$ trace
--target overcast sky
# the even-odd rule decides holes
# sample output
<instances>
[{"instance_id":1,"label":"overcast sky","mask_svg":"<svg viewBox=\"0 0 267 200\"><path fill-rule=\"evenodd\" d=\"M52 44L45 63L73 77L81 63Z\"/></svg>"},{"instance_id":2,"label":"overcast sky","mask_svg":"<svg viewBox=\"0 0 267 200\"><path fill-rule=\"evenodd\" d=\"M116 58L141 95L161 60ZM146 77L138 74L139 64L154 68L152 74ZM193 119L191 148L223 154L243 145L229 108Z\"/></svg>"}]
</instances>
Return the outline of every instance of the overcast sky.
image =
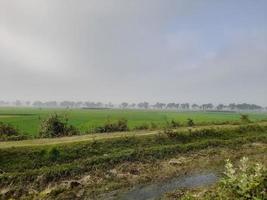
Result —
<instances>
[{"instance_id":1,"label":"overcast sky","mask_svg":"<svg viewBox=\"0 0 267 200\"><path fill-rule=\"evenodd\" d=\"M124 101L132 102L143 101L155 102L160 101L164 102L219 103L242 102L255 103L266 106L267 102L267 0L261 0L86 0L0 0L0 100L86 100L118 103Z\"/></svg>"}]
</instances>

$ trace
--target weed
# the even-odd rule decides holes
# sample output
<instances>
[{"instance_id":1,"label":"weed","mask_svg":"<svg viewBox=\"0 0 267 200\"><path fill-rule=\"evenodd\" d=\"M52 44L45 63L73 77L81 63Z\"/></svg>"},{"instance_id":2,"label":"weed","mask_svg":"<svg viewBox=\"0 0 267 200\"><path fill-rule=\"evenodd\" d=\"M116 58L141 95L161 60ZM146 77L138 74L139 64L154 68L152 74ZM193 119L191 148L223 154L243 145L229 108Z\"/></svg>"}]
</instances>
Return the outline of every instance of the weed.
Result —
<instances>
[{"instance_id":1,"label":"weed","mask_svg":"<svg viewBox=\"0 0 267 200\"><path fill-rule=\"evenodd\" d=\"M102 126L97 127L95 130L97 132L103 133L114 132L118 132L127 131L129 130L127 120L125 119L121 119L115 122L108 121Z\"/></svg>"},{"instance_id":2,"label":"weed","mask_svg":"<svg viewBox=\"0 0 267 200\"><path fill-rule=\"evenodd\" d=\"M194 119L188 118L187 120L187 124L189 127L193 127L195 124L193 120Z\"/></svg>"},{"instance_id":3,"label":"weed","mask_svg":"<svg viewBox=\"0 0 267 200\"><path fill-rule=\"evenodd\" d=\"M40 130L39 133L40 137L46 138L47 137L58 137L67 136L76 135L79 133L77 129L73 126L72 125L68 125L68 119L66 118L64 119L56 114L52 114L54 115L51 115L47 118L41 122Z\"/></svg>"}]
</instances>

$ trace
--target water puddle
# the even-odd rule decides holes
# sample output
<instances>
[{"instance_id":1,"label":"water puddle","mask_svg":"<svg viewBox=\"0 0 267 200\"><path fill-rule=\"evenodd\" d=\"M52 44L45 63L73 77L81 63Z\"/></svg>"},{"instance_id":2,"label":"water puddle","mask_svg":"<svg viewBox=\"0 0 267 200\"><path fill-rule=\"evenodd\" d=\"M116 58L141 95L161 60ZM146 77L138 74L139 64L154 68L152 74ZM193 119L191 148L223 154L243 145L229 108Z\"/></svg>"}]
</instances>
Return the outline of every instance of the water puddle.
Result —
<instances>
[{"instance_id":1,"label":"water puddle","mask_svg":"<svg viewBox=\"0 0 267 200\"><path fill-rule=\"evenodd\" d=\"M170 192L175 190L179 188L192 188L196 187L205 186L215 183L218 179L218 177L213 173L203 173L201 174L189 175L181 177L174 178L167 181L145 185L135 187L134 189L127 192L121 195L119 199L124 200L154 200L158 199L167 192Z\"/></svg>"}]
</instances>

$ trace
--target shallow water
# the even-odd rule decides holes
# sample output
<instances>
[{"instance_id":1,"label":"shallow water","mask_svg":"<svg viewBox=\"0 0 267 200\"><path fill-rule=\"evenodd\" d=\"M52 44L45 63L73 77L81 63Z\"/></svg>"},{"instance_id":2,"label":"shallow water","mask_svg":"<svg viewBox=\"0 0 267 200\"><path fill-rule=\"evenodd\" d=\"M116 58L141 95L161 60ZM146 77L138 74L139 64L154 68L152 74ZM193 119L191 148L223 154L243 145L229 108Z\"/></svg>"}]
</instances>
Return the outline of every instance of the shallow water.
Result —
<instances>
[{"instance_id":1,"label":"shallow water","mask_svg":"<svg viewBox=\"0 0 267 200\"><path fill-rule=\"evenodd\" d=\"M200 174L197 174L174 178L170 180L152 184L139 186L121 195L119 199L124 200L154 200L158 199L167 192L170 192L175 190L179 188L192 188L196 187L205 186L215 183L218 179L218 177L213 173L204 173Z\"/></svg>"}]
</instances>

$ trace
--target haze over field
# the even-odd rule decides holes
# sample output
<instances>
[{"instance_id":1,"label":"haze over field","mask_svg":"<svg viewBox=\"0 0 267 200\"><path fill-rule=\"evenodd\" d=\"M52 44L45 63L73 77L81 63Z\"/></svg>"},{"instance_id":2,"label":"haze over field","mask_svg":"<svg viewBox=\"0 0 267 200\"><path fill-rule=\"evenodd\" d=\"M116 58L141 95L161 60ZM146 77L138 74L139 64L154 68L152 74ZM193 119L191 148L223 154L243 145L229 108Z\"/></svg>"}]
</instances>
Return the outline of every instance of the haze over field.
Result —
<instances>
[{"instance_id":1,"label":"haze over field","mask_svg":"<svg viewBox=\"0 0 267 200\"><path fill-rule=\"evenodd\" d=\"M226 0L222 1L204 0L195 1L191 0L92 0L23 0L0 0L0 89L2 98L13 100L17 99L34 100L87 100L120 102L125 101L134 101L197 102L204 103L209 102L220 103L243 102L254 103L266 106L267 98L267 11L267 1L263 0Z\"/></svg>"}]
</instances>

